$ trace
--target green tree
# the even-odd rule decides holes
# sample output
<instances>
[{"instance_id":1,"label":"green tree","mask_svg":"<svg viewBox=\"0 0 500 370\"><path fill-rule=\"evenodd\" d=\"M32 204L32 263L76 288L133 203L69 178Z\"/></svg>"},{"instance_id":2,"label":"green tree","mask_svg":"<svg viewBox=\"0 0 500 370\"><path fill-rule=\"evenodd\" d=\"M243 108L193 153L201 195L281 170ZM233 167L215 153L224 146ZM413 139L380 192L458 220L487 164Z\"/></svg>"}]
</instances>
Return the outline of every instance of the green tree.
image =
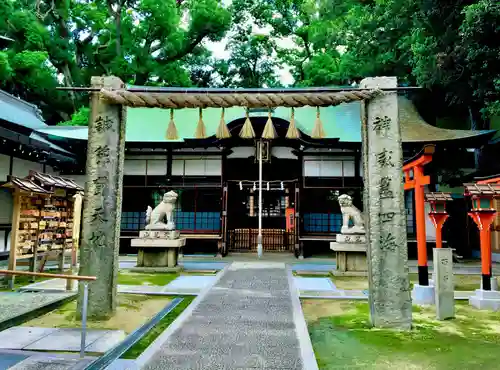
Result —
<instances>
[{"instance_id":1,"label":"green tree","mask_svg":"<svg viewBox=\"0 0 500 370\"><path fill-rule=\"evenodd\" d=\"M0 87L40 106L49 122L69 121L71 114L87 103L84 95L68 92L55 91L55 86L84 86L90 84L90 77L94 75L116 75L128 84L174 86L189 86L193 83L189 63L196 54L198 66L204 63L200 59L209 57L203 48L203 40L217 41L223 38L231 23L231 15L218 0L192 0L188 1L164 0L6 0L0 3L0 14L8 14L7 19L0 20L0 33L16 40L0 56L0 75L7 77L0 82Z\"/></svg>"}]
</instances>

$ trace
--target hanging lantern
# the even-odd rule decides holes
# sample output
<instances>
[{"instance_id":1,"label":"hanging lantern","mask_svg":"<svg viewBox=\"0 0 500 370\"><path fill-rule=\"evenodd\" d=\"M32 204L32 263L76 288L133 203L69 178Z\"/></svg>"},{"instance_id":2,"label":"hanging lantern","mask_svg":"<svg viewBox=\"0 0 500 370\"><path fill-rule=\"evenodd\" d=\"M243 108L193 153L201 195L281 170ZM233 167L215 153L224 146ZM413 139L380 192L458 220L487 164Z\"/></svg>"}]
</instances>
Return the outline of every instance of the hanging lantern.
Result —
<instances>
[{"instance_id":1,"label":"hanging lantern","mask_svg":"<svg viewBox=\"0 0 500 370\"><path fill-rule=\"evenodd\" d=\"M312 131L311 137L313 138L320 139L324 138L326 136L325 133L322 122L320 118L320 110L318 106L317 108L317 112L316 119L314 127Z\"/></svg>"},{"instance_id":2,"label":"hanging lantern","mask_svg":"<svg viewBox=\"0 0 500 370\"><path fill-rule=\"evenodd\" d=\"M252 125L249 116L248 108L246 111L246 119L239 134L240 137L246 139L250 139L255 137L255 132Z\"/></svg>"},{"instance_id":3,"label":"hanging lantern","mask_svg":"<svg viewBox=\"0 0 500 370\"><path fill-rule=\"evenodd\" d=\"M199 120L196 127L195 136L196 139L203 139L207 137L205 123L204 125L203 118L202 108L199 108Z\"/></svg>"},{"instance_id":4,"label":"hanging lantern","mask_svg":"<svg viewBox=\"0 0 500 370\"><path fill-rule=\"evenodd\" d=\"M265 126L262 134L262 138L265 139L275 139L277 136L277 134L273 123L271 117L271 111L269 108L268 115L268 119Z\"/></svg>"},{"instance_id":5,"label":"hanging lantern","mask_svg":"<svg viewBox=\"0 0 500 370\"><path fill-rule=\"evenodd\" d=\"M226 139L231 137L231 133L230 133L228 128L225 122L224 116L225 110L225 108L222 108L221 117L219 125L216 132L216 137L219 139Z\"/></svg>"},{"instance_id":6,"label":"hanging lantern","mask_svg":"<svg viewBox=\"0 0 500 370\"><path fill-rule=\"evenodd\" d=\"M166 137L167 140L178 140L179 138L176 126L175 127L174 116L174 110L172 109L170 109L170 119L167 130Z\"/></svg>"},{"instance_id":7,"label":"hanging lantern","mask_svg":"<svg viewBox=\"0 0 500 370\"><path fill-rule=\"evenodd\" d=\"M292 106L291 115L289 126L286 134L286 138L291 139L299 139L300 137L300 133L295 124L294 112L294 108Z\"/></svg>"}]
</instances>

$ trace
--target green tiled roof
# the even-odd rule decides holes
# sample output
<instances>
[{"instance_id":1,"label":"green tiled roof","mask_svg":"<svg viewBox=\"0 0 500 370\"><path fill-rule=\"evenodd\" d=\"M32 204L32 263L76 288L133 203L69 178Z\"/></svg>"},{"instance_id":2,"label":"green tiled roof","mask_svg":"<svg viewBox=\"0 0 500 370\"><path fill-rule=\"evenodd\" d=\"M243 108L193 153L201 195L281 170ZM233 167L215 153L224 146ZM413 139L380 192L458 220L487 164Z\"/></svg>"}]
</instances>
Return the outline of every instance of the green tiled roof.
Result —
<instances>
[{"instance_id":1,"label":"green tiled roof","mask_svg":"<svg viewBox=\"0 0 500 370\"><path fill-rule=\"evenodd\" d=\"M490 131L452 130L442 129L429 125L421 118L411 102L400 95L400 122L403 142L432 142L453 140L473 137L493 133ZM126 142L167 142L166 137L167 128L170 118L169 110L154 108L127 108ZM359 102L355 102L331 107L320 108L321 118L327 139L338 139L342 142L350 142L357 143L361 142L361 131L360 112L361 106ZM195 109L180 109L175 111L174 119L178 132L181 141L194 138L195 130L199 117L199 110ZM88 131L87 127L56 126L36 130L54 137L87 140ZM295 118L298 129L307 135L311 135L316 119L316 107L302 107L295 109ZM214 135L220 121L221 109L215 108L208 108L203 110L203 119L208 136ZM227 125L234 120L244 118L245 110L239 107L225 109L225 120ZM275 108L272 116L289 121L291 112L289 108ZM250 117L267 117L267 112L250 113Z\"/></svg>"},{"instance_id":2,"label":"green tiled roof","mask_svg":"<svg viewBox=\"0 0 500 370\"><path fill-rule=\"evenodd\" d=\"M37 107L13 96L1 90L0 91L0 119L12 123L32 129L48 127L42 120Z\"/></svg>"},{"instance_id":3,"label":"green tiled roof","mask_svg":"<svg viewBox=\"0 0 500 370\"><path fill-rule=\"evenodd\" d=\"M169 110L153 108L127 108L126 142L165 142L166 131L170 118ZM327 138L338 138L342 141L349 142L360 142L360 106L358 102L320 109L321 117ZM180 140L194 138L195 130L199 117L199 109L181 109L174 112L174 119ZM87 127L55 126L41 129L37 131L53 136L76 139L87 140L88 131ZM316 118L316 108L312 107L295 108L295 119L297 127L306 134L310 135ZM213 108L203 109L203 118L207 131L207 135L214 135L221 119L221 109ZM234 120L244 118L246 110L236 107L225 109L225 120L227 125ZM279 118L289 121L291 110L287 108L276 108L272 114L273 118ZM250 117L267 117L267 112L250 113Z\"/></svg>"}]
</instances>

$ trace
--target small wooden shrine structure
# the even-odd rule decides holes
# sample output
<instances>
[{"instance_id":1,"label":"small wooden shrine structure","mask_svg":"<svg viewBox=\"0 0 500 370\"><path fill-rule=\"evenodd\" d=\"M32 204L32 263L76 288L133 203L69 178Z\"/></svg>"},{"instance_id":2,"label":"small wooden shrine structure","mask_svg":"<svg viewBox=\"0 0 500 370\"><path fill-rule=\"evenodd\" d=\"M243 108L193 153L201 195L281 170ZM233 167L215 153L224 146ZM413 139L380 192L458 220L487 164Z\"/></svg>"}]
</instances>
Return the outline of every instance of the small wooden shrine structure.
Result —
<instances>
[{"instance_id":1,"label":"small wooden shrine structure","mask_svg":"<svg viewBox=\"0 0 500 370\"><path fill-rule=\"evenodd\" d=\"M83 188L71 180L43 173L31 171L26 178L11 176L3 187L12 189L14 201L9 261L9 270L15 270L19 260L24 259L30 259L30 271L34 272L43 270L47 257L56 255L59 259L59 270L63 270L66 251L73 251L73 265L76 261L76 251L78 243L81 216ZM40 266L36 268L39 257L43 257ZM10 277L10 283L12 288L14 277Z\"/></svg>"}]
</instances>

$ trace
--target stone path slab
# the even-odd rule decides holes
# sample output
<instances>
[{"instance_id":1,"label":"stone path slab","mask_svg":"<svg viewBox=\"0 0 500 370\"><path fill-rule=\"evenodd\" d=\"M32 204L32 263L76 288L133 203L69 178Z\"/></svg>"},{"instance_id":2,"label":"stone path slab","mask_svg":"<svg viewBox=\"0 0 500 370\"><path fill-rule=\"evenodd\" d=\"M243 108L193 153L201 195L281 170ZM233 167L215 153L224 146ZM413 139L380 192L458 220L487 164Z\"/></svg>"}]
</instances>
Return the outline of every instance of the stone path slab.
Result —
<instances>
[{"instance_id":1,"label":"stone path slab","mask_svg":"<svg viewBox=\"0 0 500 370\"><path fill-rule=\"evenodd\" d=\"M337 290L335 285L330 278L300 277L294 277L294 281L297 288L301 291L305 290L328 291L333 291Z\"/></svg>"},{"instance_id":2,"label":"stone path slab","mask_svg":"<svg viewBox=\"0 0 500 370\"><path fill-rule=\"evenodd\" d=\"M234 262L225 272L194 309L191 314L171 336L161 345L157 351L142 368L147 370L162 369L202 369L206 370L217 369L303 369L300 344L297 332L294 310L292 302L292 294L296 294L296 289L289 287L293 280L289 280L284 263L258 263Z\"/></svg>"},{"instance_id":3,"label":"stone path slab","mask_svg":"<svg viewBox=\"0 0 500 370\"><path fill-rule=\"evenodd\" d=\"M309 263L300 263L292 264L291 266L293 271L303 271L303 272L307 271L324 272L328 272L336 269L336 264L333 260L331 264Z\"/></svg>"},{"instance_id":4,"label":"stone path slab","mask_svg":"<svg viewBox=\"0 0 500 370\"><path fill-rule=\"evenodd\" d=\"M194 276L186 275L184 276L180 276L175 279L165 286L163 290L165 291L174 290L184 290L182 289L196 290L200 291L201 290L213 283L217 276Z\"/></svg>"},{"instance_id":5,"label":"stone path slab","mask_svg":"<svg viewBox=\"0 0 500 370\"><path fill-rule=\"evenodd\" d=\"M63 279L59 279L55 278L56 279L51 279L27 285L18 289L23 292L29 291L32 292L40 291L49 292L49 291L56 292L66 291L66 287L67 281ZM75 282L72 287L73 287L72 292L76 292L78 288L78 282Z\"/></svg>"},{"instance_id":6,"label":"stone path slab","mask_svg":"<svg viewBox=\"0 0 500 370\"><path fill-rule=\"evenodd\" d=\"M184 276L180 276L164 286L142 285L118 285L117 289L119 293L142 294L165 295L177 294L196 295L202 290L209 285L216 279L216 275L186 275ZM50 292L66 292L66 281L62 279L52 279L28 285L19 289L24 292L37 292L40 294ZM72 292L77 292L77 284L74 284Z\"/></svg>"},{"instance_id":7,"label":"stone path slab","mask_svg":"<svg viewBox=\"0 0 500 370\"><path fill-rule=\"evenodd\" d=\"M33 311L61 301L69 298L75 294L71 292L61 293L39 293L17 292L0 292L0 326L18 317Z\"/></svg>"},{"instance_id":8,"label":"stone path slab","mask_svg":"<svg viewBox=\"0 0 500 370\"><path fill-rule=\"evenodd\" d=\"M84 370L86 366L93 360L93 357L87 356L83 359L80 359L78 354L58 353L48 353L28 351L10 350L0 350L0 370L12 369L17 370L72 370ZM120 369L125 370L125 368Z\"/></svg>"},{"instance_id":9,"label":"stone path slab","mask_svg":"<svg viewBox=\"0 0 500 370\"><path fill-rule=\"evenodd\" d=\"M179 263L184 267L184 270L189 271L196 270L200 271L201 270L222 270L227 264L227 262L221 262L199 261L201 262L195 261L183 261Z\"/></svg>"},{"instance_id":10,"label":"stone path slab","mask_svg":"<svg viewBox=\"0 0 500 370\"><path fill-rule=\"evenodd\" d=\"M81 329L64 328L60 329L54 328L45 328L16 326L0 332L0 349L24 350L45 351L57 351L78 352L80 349ZM103 353L122 341L126 336L124 331L120 330L88 330L86 338L86 352Z\"/></svg>"},{"instance_id":11,"label":"stone path slab","mask_svg":"<svg viewBox=\"0 0 500 370\"><path fill-rule=\"evenodd\" d=\"M30 356L25 355L9 353L0 353L0 370L9 369L16 364L24 360Z\"/></svg>"}]
</instances>

